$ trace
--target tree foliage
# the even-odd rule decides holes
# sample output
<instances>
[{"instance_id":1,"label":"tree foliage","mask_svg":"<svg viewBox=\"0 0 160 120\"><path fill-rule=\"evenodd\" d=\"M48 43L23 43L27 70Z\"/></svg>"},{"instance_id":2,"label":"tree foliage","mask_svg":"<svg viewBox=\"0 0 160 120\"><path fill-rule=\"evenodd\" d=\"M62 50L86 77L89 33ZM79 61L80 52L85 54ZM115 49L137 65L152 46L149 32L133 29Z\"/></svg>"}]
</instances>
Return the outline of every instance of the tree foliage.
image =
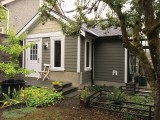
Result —
<instances>
[{"instance_id":1,"label":"tree foliage","mask_svg":"<svg viewBox=\"0 0 160 120\"><path fill-rule=\"evenodd\" d=\"M160 62L160 40L159 36L160 30L160 1L158 0L77 0L76 3L77 8L75 9L76 15L73 17L75 22L70 22L65 26L63 26L64 30L63 28L64 33L69 34L67 35L79 34L81 28L83 24L86 24L88 28L93 27L94 27L98 25L102 27L102 29L106 29L111 26L121 27L122 37L122 42L123 46L129 50L131 52L139 59L142 66L145 72L145 75L150 86L154 94L155 104L155 120L159 120L160 118ZM141 43L142 38L148 41L149 49L151 57L151 63L150 61L148 57L147 57L142 44ZM95 17L91 19L87 18L87 14L91 13L95 13ZM48 0L46 1L50 3L58 0ZM101 16L104 12L106 14L105 18ZM131 43L129 37L132 37L132 41ZM47 16L45 16L46 18L47 20Z\"/></svg>"},{"instance_id":2,"label":"tree foliage","mask_svg":"<svg viewBox=\"0 0 160 120\"><path fill-rule=\"evenodd\" d=\"M0 21L5 20L7 20L7 13L3 6L0 5Z\"/></svg>"},{"instance_id":3,"label":"tree foliage","mask_svg":"<svg viewBox=\"0 0 160 120\"><path fill-rule=\"evenodd\" d=\"M25 33L18 37L16 37L16 33L15 30L10 30L8 33L8 38L5 39L7 40L4 40L3 44L0 45L0 50L4 52L9 55L10 59L10 61L6 63L5 62L1 62L0 65L0 70L4 72L6 76L12 78L16 76L14 75L21 74L27 75L31 73L33 71L30 71L26 69L20 67L19 62L19 58L23 51L32 45L27 45L23 46L21 45L21 41L25 38L26 34Z\"/></svg>"}]
</instances>

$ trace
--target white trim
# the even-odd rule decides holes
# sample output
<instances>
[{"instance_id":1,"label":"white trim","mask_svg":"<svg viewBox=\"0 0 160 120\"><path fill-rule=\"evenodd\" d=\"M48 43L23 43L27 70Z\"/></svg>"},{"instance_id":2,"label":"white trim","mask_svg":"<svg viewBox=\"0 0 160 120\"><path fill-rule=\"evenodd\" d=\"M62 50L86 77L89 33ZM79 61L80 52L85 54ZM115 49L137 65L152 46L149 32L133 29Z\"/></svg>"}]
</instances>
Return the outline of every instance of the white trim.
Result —
<instances>
[{"instance_id":1,"label":"white trim","mask_svg":"<svg viewBox=\"0 0 160 120\"><path fill-rule=\"evenodd\" d=\"M127 68L128 58L127 60L128 56L128 51L125 47L125 55L124 68L125 68L124 71L124 82L127 83L127 77L128 71L127 73Z\"/></svg>"},{"instance_id":2,"label":"white trim","mask_svg":"<svg viewBox=\"0 0 160 120\"><path fill-rule=\"evenodd\" d=\"M80 72L80 84L82 84L82 72Z\"/></svg>"},{"instance_id":3,"label":"white trim","mask_svg":"<svg viewBox=\"0 0 160 120\"><path fill-rule=\"evenodd\" d=\"M42 38L37 38L39 39L25 39L26 43L24 44L28 44L30 42L36 42L36 41L40 42L40 50L39 48L40 59L39 57L40 68L42 68ZM26 48L26 52L25 57L26 55L25 60L25 68L29 67L28 66L28 57L27 59L28 55L28 50Z\"/></svg>"},{"instance_id":4,"label":"white trim","mask_svg":"<svg viewBox=\"0 0 160 120\"><path fill-rule=\"evenodd\" d=\"M27 30L28 30L28 29L31 25L37 21L40 16L39 12L26 26L17 34L17 38L18 37Z\"/></svg>"},{"instance_id":5,"label":"white trim","mask_svg":"<svg viewBox=\"0 0 160 120\"><path fill-rule=\"evenodd\" d=\"M80 29L80 34L85 37L85 31L81 30Z\"/></svg>"},{"instance_id":6,"label":"white trim","mask_svg":"<svg viewBox=\"0 0 160 120\"><path fill-rule=\"evenodd\" d=\"M63 11L58 2L56 2L56 4L58 8L61 13L61 14L65 16L64 12Z\"/></svg>"},{"instance_id":7,"label":"white trim","mask_svg":"<svg viewBox=\"0 0 160 120\"><path fill-rule=\"evenodd\" d=\"M39 5L41 8L44 2L44 0L39 0L39 4L40 3Z\"/></svg>"},{"instance_id":8,"label":"white trim","mask_svg":"<svg viewBox=\"0 0 160 120\"><path fill-rule=\"evenodd\" d=\"M80 58L81 53L80 55L81 49L80 51L81 47L81 41L80 36L78 36L77 47L77 72L80 72L80 63L81 59L80 61L81 57Z\"/></svg>"},{"instance_id":9,"label":"white trim","mask_svg":"<svg viewBox=\"0 0 160 120\"><path fill-rule=\"evenodd\" d=\"M60 16L58 15L53 12L49 13L52 15L57 19L61 21L66 24L68 24L68 21L64 19Z\"/></svg>"},{"instance_id":10,"label":"white trim","mask_svg":"<svg viewBox=\"0 0 160 120\"><path fill-rule=\"evenodd\" d=\"M34 34L30 34L25 38L37 38L48 37L52 37L63 36L64 35L62 31L58 31L60 32L54 32L42 33Z\"/></svg>"},{"instance_id":11,"label":"white trim","mask_svg":"<svg viewBox=\"0 0 160 120\"><path fill-rule=\"evenodd\" d=\"M22 54L22 67L25 68L25 49ZM25 38L23 41L23 47L25 44Z\"/></svg>"},{"instance_id":12,"label":"white trim","mask_svg":"<svg viewBox=\"0 0 160 120\"><path fill-rule=\"evenodd\" d=\"M92 53L92 43L91 39L85 39L85 55L84 59L85 57L84 63L85 61L84 66L84 70L87 71L91 71L92 70L91 66L92 58L91 59ZM89 67L86 67L86 52L87 46L87 42L89 42Z\"/></svg>"},{"instance_id":13,"label":"white trim","mask_svg":"<svg viewBox=\"0 0 160 120\"><path fill-rule=\"evenodd\" d=\"M93 50L91 47L92 51L93 58L92 59L93 64L92 62L93 67L92 65L93 73L93 81L95 77L95 70L94 72L95 65L94 67L95 63L94 59L95 55L94 56L95 52L95 45L93 44L92 48L93 46Z\"/></svg>"},{"instance_id":14,"label":"white trim","mask_svg":"<svg viewBox=\"0 0 160 120\"><path fill-rule=\"evenodd\" d=\"M64 67L64 62L65 50L64 52L65 48L65 36L56 36L58 37L54 36L56 37L50 37L51 43L51 50L50 55L51 53L50 57L51 55L50 61L51 67L51 71L64 71L65 70ZM55 45L54 47L54 42L58 40L62 41L61 42L61 67L54 67L54 51Z\"/></svg>"},{"instance_id":15,"label":"white trim","mask_svg":"<svg viewBox=\"0 0 160 120\"><path fill-rule=\"evenodd\" d=\"M14 0L5 0L0 3L3 5L5 5L11 2L16 1Z\"/></svg>"}]
</instances>

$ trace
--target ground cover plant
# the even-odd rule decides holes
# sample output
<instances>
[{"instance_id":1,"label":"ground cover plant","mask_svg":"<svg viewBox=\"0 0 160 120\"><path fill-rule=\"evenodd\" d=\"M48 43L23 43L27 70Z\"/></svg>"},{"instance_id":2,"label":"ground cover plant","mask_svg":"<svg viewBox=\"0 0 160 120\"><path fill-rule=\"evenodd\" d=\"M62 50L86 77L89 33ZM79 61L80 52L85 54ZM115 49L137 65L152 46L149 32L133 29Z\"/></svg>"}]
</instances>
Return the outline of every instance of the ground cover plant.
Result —
<instances>
[{"instance_id":1,"label":"ground cover plant","mask_svg":"<svg viewBox=\"0 0 160 120\"><path fill-rule=\"evenodd\" d=\"M50 89L46 88L47 87L38 88L34 86L30 87L28 87L17 92L16 89L12 95L12 98L10 98L10 96L5 93L2 93L4 99L0 102L4 103L1 105L1 109L2 108L10 110L11 109L15 109L28 106L33 107L40 107L52 105L56 103L57 103L63 99L62 92L57 92L54 88Z\"/></svg>"},{"instance_id":2,"label":"ground cover plant","mask_svg":"<svg viewBox=\"0 0 160 120\"><path fill-rule=\"evenodd\" d=\"M11 119L9 120L13 119L17 119L23 117L25 117L27 115L33 113L31 112L36 112L37 110L37 108L33 107L26 107L24 108L11 110L9 111L5 111L2 116L2 117L6 119Z\"/></svg>"},{"instance_id":3,"label":"ground cover plant","mask_svg":"<svg viewBox=\"0 0 160 120\"><path fill-rule=\"evenodd\" d=\"M120 116L117 114L111 113L101 109L93 108L84 108L79 105L79 98L77 97L73 97L75 98L66 98L62 101L60 103L53 105L55 106L50 106L46 107L38 108L30 113L18 118L4 118L4 114L3 116L3 120L100 120L123 120L122 116ZM21 110L23 110L22 108Z\"/></svg>"},{"instance_id":4,"label":"ground cover plant","mask_svg":"<svg viewBox=\"0 0 160 120\"><path fill-rule=\"evenodd\" d=\"M56 103L63 99L62 92L57 92L54 88L50 89L44 87L38 88L34 86L30 87L29 87L24 90L22 94L22 96L24 96L25 101L28 106L35 107L41 107L51 105Z\"/></svg>"}]
</instances>

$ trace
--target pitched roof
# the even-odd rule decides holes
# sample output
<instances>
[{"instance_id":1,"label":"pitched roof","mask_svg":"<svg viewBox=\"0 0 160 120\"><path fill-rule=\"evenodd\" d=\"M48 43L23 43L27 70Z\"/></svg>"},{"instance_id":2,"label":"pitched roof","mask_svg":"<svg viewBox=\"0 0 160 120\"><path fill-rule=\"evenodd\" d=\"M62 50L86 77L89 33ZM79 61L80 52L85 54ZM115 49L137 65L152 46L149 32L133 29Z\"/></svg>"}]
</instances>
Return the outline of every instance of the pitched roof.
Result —
<instances>
[{"instance_id":1,"label":"pitched roof","mask_svg":"<svg viewBox=\"0 0 160 120\"><path fill-rule=\"evenodd\" d=\"M86 25L82 25L82 29L85 31L95 35L95 36L100 37L115 36L121 36L122 34L120 27L111 27L104 30L102 30L100 26L96 26L95 28L89 28L91 29L87 28L87 26Z\"/></svg>"},{"instance_id":2,"label":"pitched roof","mask_svg":"<svg viewBox=\"0 0 160 120\"><path fill-rule=\"evenodd\" d=\"M113 27L103 30L99 27L97 26L94 28L90 28L92 29L87 28L86 25L82 25L81 29L82 31L90 33L98 37L102 37L113 36L120 36L122 35L121 30L122 29L118 28ZM39 19L40 15L40 13L38 13L22 28L17 34L18 37L20 35L27 30ZM58 13L59 12L57 12L53 10L52 10L50 14L54 16L54 17L60 21L64 22L64 23L68 24L68 22L70 19L63 15Z\"/></svg>"}]
</instances>

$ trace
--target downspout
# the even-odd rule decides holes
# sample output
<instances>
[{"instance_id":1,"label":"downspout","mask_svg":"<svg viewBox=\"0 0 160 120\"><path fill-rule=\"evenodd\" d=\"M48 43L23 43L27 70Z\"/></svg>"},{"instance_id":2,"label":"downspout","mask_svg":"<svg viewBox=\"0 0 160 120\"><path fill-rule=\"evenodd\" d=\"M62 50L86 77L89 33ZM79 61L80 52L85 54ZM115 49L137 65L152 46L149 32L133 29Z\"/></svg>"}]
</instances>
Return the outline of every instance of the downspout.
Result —
<instances>
[{"instance_id":1,"label":"downspout","mask_svg":"<svg viewBox=\"0 0 160 120\"><path fill-rule=\"evenodd\" d=\"M92 59L91 63L92 63L91 76L91 85L94 85L94 45L95 43L93 41L92 46Z\"/></svg>"}]
</instances>

